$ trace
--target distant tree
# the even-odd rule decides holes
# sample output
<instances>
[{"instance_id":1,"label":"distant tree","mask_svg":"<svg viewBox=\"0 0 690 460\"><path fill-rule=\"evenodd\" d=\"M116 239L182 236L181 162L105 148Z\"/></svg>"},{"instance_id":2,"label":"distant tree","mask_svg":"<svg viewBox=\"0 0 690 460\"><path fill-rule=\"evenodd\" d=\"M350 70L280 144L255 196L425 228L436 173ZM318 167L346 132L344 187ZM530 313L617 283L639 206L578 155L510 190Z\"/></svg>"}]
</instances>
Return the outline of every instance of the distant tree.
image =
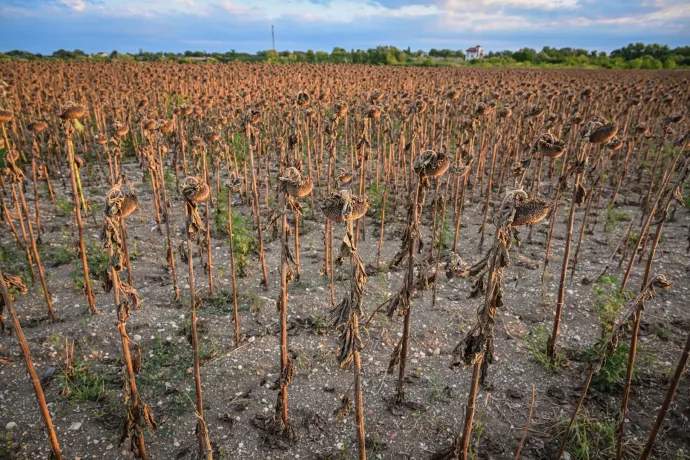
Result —
<instances>
[{"instance_id":1,"label":"distant tree","mask_svg":"<svg viewBox=\"0 0 690 460\"><path fill-rule=\"evenodd\" d=\"M535 50L531 48L523 48L516 52L511 56L518 62L533 62L536 60L537 54Z\"/></svg>"},{"instance_id":2,"label":"distant tree","mask_svg":"<svg viewBox=\"0 0 690 460\"><path fill-rule=\"evenodd\" d=\"M267 50L266 53L267 62L270 63L274 63L278 62L278 55L276 51L274 50Z\"/></svg>"},{"instance_id":3,"label":"distant tree","mask_svg":"<svg viewBox=\"0 0 690 460\"><path fill-rule=\"evenodd\" d=\"M338 63L346 63L348 60L348 54L346 50L344 49L339 47L335 47L332 51L330 56L331 60L331 62Z\"/></svg>"},{"instance_id":4,"label":"distant tree","mask_svg":"<svg viewBox=\"0 0 690 460\"><path fill-rule=\"evenodd\" d=\"M316 51L315 56L315 62L320 63L324 63L329 62L330 57L328 53L324 51Z\"/></svg>"},{"instance_id":5,"label":"distant tree","mask_svg":"<svg viewBox=\"0 0 690 460\"><path fill-rule=\"evenodd\" d=\"M5 54L11 58L20 59L32 60L41 57L40 53L35 55L34 54L27 51L17 50L13 50L6 53Z\"/></svg>"}]
</instances>

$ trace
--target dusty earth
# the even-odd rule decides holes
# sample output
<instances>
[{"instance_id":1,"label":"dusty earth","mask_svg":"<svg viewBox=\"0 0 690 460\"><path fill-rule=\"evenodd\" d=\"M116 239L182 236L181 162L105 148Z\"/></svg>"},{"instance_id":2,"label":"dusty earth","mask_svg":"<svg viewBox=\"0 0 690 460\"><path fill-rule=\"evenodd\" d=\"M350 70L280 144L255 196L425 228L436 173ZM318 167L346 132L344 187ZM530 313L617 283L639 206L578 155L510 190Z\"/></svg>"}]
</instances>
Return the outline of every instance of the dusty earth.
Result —
<instances>
[{"instance_id":1,"label":"dusty earth","mask_svg":"<svg viewBox=\"0 0 690 460\"><path fill-rule=\"evenodd\" d=\"M248 339L235 349L227 235L213 228L216 296L209 298L207 278L196 258L197 286L207 301L200 312L203 397L207 421L217 458L356 458L353 415L338 417L337 409L352 380L351 371L340 369L335 359L336 335L329 327L330 300L328 279L322 276L324 218L317 210L315 219L305 199L306 215L301 227L301 280L289 285L289 346L297 353L295 381L289 387L289 408L302 438L292 447L269 440L252 422L256 415L272 412L278 391L269 389L279 372L278 324L274 301L279 289L279 241L267 234L268 291L259 286L261 271L257 255L248 255L248 276L238 279L241 331ZM625 192L606 228L607 210L602 206L594 232L586 235L574 278L569 274L560 343L565 365L550 373L528 346L545 339L553 319L569 201L561 202L545 290L539 288L547 223L535 225L531 243L522 229L523 245L512 250L512 264L506 271L506 304L497 321L497 362L490 367L489 389L481 388L472 448L474 459L513 459L525 425L533 386L536 394L532 423L522 455L526 459L555 459L562 431L585 380L586 353L601 335L594 286L581 283L583 277L597 277L623 235L630 219L639 222L639 194ZM28 295L17 297L16 308L38 370L65 459L131 459L127 441L120 446L118 429L123 418L121 353L113 300L96 282L98 315L90 316L87 302L75 286L81 267L73 251L76 231L69 214L49 202L47 194L42 198L42 255L59 322L50 323L39 283L31 285ZM462 425L471 371L450 367L452 350L474 322L480 299L468 299L470 280L441 276L435 308L431 309L431 290L413 300L411 360L406 384L408 398L424 406L424 410L390 411L387 400L394 392L397 375L386 375L390 354L402 331L402 320L378 315L363 335L367 345L363 353L365 421L370 459L426 458L449 444ZM189 321L187 269L177 258L182 301L174 302L171 278L165 262L165 239L157 231L151 195L133 158L126 158L126 169L138 191L140 207L127 221L135 285L144 303L129 319L128 332L143 348L144 365L137 378L142 397L152 406L159 428L145 436L151 459L197 458L191 349L186 337ZM690 215L680 207L667 225L652 271L672 278L674 287L647 302L642 323L638 360L628 416L626 458L635 458L645 442L690 327L688 258L686 252ZM11 331L0 334L0 355L12 361L0 366L0 458L49 458L49 444L15 335ZM572 458L607 458L615 445L612 430L620 401L620 386L592 388L568 449ZM659 437L655 459L690 459L690 379L685 376ZM467 203L457 252L468 264L481 258L482 249L478 247L482 203ZM401 271L372 272L365 288L365 310L367 315L401 286ZM366 264L375 264L381 210L373 208L366 218L366 239L360 240L360 251ZM394 215L388 212L382 261L389 261L398 249L405 213L400 205ZM2 233L2 269L17 273L24 269L23 256L6 231ZM96 171L83 171L86 196L94 203L101 203L105 192ZM172 185L172 219L176 244L183 238L183 203ZM97 246L103 212L96 210L86 220L87 245ZM63 376L65 340L75 340L75 375ZM336 300L340 300L349 287L346 267L336 272ZM423 238L428 243L433 199L430 195L423 216ZM636 266L627 288L638 291L642 267ZM249 208L235 196L235 211L249 217ZM60 182L55 182L58 198L70 200ZM610 274L620 279L622 272L616 257ZM343 228L336 228L336 241L343 236ZM583 210L578 211L577 230Z\"/></svg>"}]
</instances>

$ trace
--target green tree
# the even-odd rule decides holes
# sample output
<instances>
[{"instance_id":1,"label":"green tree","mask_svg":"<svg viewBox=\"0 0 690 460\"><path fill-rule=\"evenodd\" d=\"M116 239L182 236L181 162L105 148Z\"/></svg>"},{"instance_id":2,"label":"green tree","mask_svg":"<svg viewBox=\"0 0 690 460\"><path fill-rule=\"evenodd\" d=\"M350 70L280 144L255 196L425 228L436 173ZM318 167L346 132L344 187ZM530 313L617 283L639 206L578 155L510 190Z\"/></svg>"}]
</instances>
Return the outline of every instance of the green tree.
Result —
<instances>
[{"instance_id":1,"label":"green tree","mask_svg":"<svg viewBox=\"0 0 690 460\"><path fill-rule=\"evenodd\" d=\"M344 49L339 47L335 47L331 53L331 61L335 63L345 63L349 60L347 59L348 55L347 51Z\"/></svg>"},{"instance_id":2,"label":"green tree","mask_svg":"<svg viewBox=\"0 0 690 460\"><path fill-rule=\"evenodd\" d=\"M518 51L514 53L512 57L518 62L535 62L537 55L536 50L529 48L523 48Z\"/></svg>"},{"instance_id":3,"label":"green tree","mask_svg":"<svg viewBox=\"0 0 690 460\"><path fill-rule=\"evenodd\" d=\"M329 55L327 52L323 51L316 51L315 56L315 62L320 63L324 63L329 62Z\"/></svg>"}]
</instances>

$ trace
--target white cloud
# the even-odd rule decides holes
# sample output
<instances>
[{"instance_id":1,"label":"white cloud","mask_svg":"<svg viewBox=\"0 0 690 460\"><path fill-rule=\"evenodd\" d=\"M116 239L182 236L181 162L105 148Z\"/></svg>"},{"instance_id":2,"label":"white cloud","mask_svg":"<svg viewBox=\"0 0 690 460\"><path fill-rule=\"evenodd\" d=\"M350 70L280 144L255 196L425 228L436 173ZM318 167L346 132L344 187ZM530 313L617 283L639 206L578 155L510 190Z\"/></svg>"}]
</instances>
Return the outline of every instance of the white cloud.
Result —
<instances>
[{"instance_id":1,"label":"white cloud","mask_svg":"<svg viewBox=\"0 0 690 460\"><path fill-rule=\"evenodd\" d=\"M243 0L227 0L217 4L217 6L235 15L247 15L251 18L273 20L283 18L294 18L303 20L316 21L346 23L361 19L367 19L379 17L388 18L411 18L438 15L439 7L432 5L413 4L396 7L386 7L375 1L363 0L333 0L323 3L317 3L307 0L261 0L257 1Z\"/></svg>"},{"instance_id":2,"label":"white cloud","mask_svg":"<svg viewBox=\"0 0 690 460\"><path fill-rule=\"evenodd\" d=\"M61 4L62 4L74 10L79 12L83 12L86 8L86 4L84 0L59 0Z\"/></svg>"},{"instance_id":3,"label":"white cloud","mask_svg":"<svg viewBox=\"0 0 690 460\"><path fill-rule=\"evenodd\" d=\"M484 11L505 8L521 9L528 10L532 9L545 10L568 9L576 8L579 4L579 0L441 0L441 9L449 11L461 11L469 13L475 11Z\"/></svg>"}]
</instances>

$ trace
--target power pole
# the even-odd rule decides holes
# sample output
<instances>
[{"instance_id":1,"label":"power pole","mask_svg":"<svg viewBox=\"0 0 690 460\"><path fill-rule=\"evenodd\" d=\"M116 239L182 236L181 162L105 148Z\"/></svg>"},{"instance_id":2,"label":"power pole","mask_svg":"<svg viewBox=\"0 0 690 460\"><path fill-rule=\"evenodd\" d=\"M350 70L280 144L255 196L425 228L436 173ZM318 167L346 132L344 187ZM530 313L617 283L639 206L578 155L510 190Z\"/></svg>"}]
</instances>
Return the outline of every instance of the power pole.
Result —
<instances>
[{"instance_id":1,"label":"power pole","mask_svg":"<svg viewBox=\"0 0 690 460\"><path fill-rule=\"evenodd\" d=\"M272 48L274 52L276 50L275 45L275 40L274 27L272 24L271 28L272 36Z\"/></svg>"}]
</instances>

